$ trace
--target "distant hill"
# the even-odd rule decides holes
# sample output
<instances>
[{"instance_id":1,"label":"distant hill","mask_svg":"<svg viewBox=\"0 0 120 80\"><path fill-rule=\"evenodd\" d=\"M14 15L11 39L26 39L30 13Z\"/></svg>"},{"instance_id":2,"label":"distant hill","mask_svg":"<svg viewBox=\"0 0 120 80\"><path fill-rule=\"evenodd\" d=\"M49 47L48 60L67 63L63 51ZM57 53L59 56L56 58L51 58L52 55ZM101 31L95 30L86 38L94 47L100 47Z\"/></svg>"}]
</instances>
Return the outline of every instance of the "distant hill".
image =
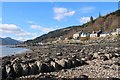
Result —
<instances>
[{"instance_id":1,"label":"distant hill","mask_svg":"<svg viewBox=\"0 0 120 80\"><path fill-rule=\"evenodd\" d=\"M16 40L9 37L5 37L7 38L0 38L0 45L13 45L18 44L23 42Z\"/></svg>"},{"instance_id":2,"label":"distant hill","mask_svg":"<svg viewBox=\"0 0 120 80\"><path fill-rule=\"evenodd\" d=\"M92 21L86 23L82 25L75 26L71 26L66 28L61 29L49 32L48 34L45 34L32 40L25 41L24 43L30 44L31 43L42 42L46 42L56 40L60 37L64 39L65 38L71 38L73 34L77 32L82 30L86 32L98 31L98 30L102 29L102 30L107 32L115 29L118 27L120 27L120 25L118 21L119 19L120 21L120 10L117 10L117 11L107 14L104 16L100 16L94 20L90 20Z\"/></svg>"}]
</instances>

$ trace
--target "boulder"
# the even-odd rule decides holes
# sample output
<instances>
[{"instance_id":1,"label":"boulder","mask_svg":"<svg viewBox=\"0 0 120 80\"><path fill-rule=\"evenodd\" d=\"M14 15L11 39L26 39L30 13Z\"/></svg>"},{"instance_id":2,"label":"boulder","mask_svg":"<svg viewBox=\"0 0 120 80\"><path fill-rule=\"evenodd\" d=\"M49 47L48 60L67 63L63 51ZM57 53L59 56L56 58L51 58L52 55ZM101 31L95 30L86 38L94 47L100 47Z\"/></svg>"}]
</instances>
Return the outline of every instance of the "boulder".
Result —
<instances>
[{"instance_id":1,"label":"boulder","mask_svg":"<svg viewBox=\"0 0 120 80\"><path fill-rule=\"evenodd\" d=\"M85 64L85 62L79 59L76 59L75 67L76 66L81 66Z\"/></svg>"},{"instance_id":2,"label":"boulder","mask_svg":"<svg viewBox=\"0 0 120 80\"><path fill-rule=\"evenodd\" d=\"M42 63L41 61L36 61L35 63L38 67L39 69L39 73L40 71L40 70Z\"/></svg>"},{"instance_id":3,"label":"boulder","mask_svg":"<svg viewBox=\"0 0 120 80\"><path fill-rule=\"evenodd\" d=\"M110 59L114 56L113 55L109 53L110 54L105 54L105 56L109 59Z\"/></svg>"},{"instance_id":4,"label":"boulder","mask_svg":"<svg viewBox=\"0 0 120 80\"><path fill-rule=\"evenodd\" d=\"M75 60L76 56L77 55L72 55L72 59L73 57Z\"/></svg>"},{"instance_id":5,"label":"boulder","mask_svg":"<svg viewBox=\"0 0 120 80\"><path fill-rule=\"evenodd\" d=\"M85 78L83 80L89 79L88 78L88 76L84 75L80 75L79 78Z\"/></svg>"},{"instance_id":6,"label":"boulder","mask_svg":"<svg viewBox=\"0 0 120 80\"><path fill-rule=\"evenodd\" d=\"M73 60L69 59L64 60L67 62L67 66L66 64L67 68L71 68L72 66L72 61Z\"/></svg>"},{"instance_id":7,"label":"boulder","mask_svg":"<svg viewBox=\"0 0 120 80\"><path fill-rule=\"evenodd\" d=\"M13 67L16 73L16 77L18 77L22 76L23 69L20 63L16 63L12 65L14 66Z\"/></svg>"},{"instance_id":8,"label":"boulder","mask_svg":"<svg viewBox=\"0 0 120 80\"><path fill-rule=\"evenodd\" d=\"M67 66L67 61L66 63L65 59L60 59L62 60L57 60L56 63L57 63L61 66L63 67L61 68L66 68Z\"/></svg>"},{"instance_id":9,"label":"boulder","mask_svg":"<svg viewBox=\"0 0 120 80\"><path fill-rule=\"evenodd\" d=\"M2 79L6 79L7 77L6 67L4 66L2 66Z\"/></svg>"},{"instance_id":10,"label":"boulder","mask_svg":"<svg viewBox=\"0 0 120 80\"><path fill-rule=\"evenodd\" d=\"M31 67L30 74L35 75L39 73L39 66L38 68L37 64L33 63L32 65L31 63Z\"/></svg>"},{"instance_id":11,"label":"boulder","mask_svg":"<svg viewBox=\"0 0 120 80\"><path fill-rule=\"evenodd\" d=\"M31 68L27 62L26 64L24 64L22 65L23 69L22 75L25 76L30 75Z\"/></svg>"},{"instance_id":12,"label":"boulder","mask_svg":"<svg viewBox=\"0 0 120 80\"><path fill-rule=\"evenodd\" d=\"M99 59L104 61L109 59L104 55L100 55L99 58Z\"/></svg>"},{"instance_id":13,"label":"boulder","mask_svg":"<svg viewBox=\"0 0 120 80\"><path fill-rule=\"evenodd\" d=\"M56 55L58 56L62 56L62 52L58 53Z\"/></svg>"},{"instance_id":14,"label":"boulder","mask_svg":"<svg viewBox=\"0 0 120 80\"><path fill-rule=\"evenodd\" d=\"M81 50L82 49L77 49L76 52L80 52Z\"/></svg>"},{"instance_id":15,"label":"boulder","mask_svg":"<svg viewBox=\"0 0 120 80\"><path fill-rule=\"evenodd\" d=\"M87 61L87 59L85 58L81 58L82 61Z\"/></svg>"},{"instance_id":16,"label":"boulder","mask_svg":"<svg viewBox=\"0 0 120 80\"><path fill-rule=\"evenodd\" d=\"M50 66L53 66L55 71L61 70L62 68L59 64L53 61L52 60L50 64L52 65Z\"/></svg>"},{"instance_id":17,"label":"boulder","mask_svg":"<svg viewBox=\"0 0 120 80\"><path fill-rule=\"evenodd\" d=\"M98 53L93 53L93 58L97 58L96 59L99 57Z\"/></svg>"},{"instance_id":18,"label":"boulder","mask_svg":"<svg viewBox=\"0 0 120 80\"><path fill-rule=\"evenodd\" d=\"M13 65L15 63L20 63L22 60L19 58L17 57L11 61Z\"/></svg>"},{"instance_id":19,"label":"boulder","mask_svg":"<svg viewBox=\"0 0 120 80\"><path fill-rule=\"evenodd\" d=\"M40 72L44 73L45 72L50 72L54 71L54 67L49 64L45 63L42 63L40 67Z\"/></svg>"},{"instance_id":20,"label":"boulder","mask_svg":"<svg viewBox=\"0 0 120 80\"><path fill-rule=\"evenodd\" d=\"M81 52L82 54L85 50L85 49L86 48L81 49L80 53Z\"/></svg>"},{"instance_id":21,"label":"boulder","mask_svg":"<svg viewBox=\"0 0 120 80\"><path fill-rule=\"evenodd\" d=\"M15 78L16 76L15 70L14 69L12 65L10 64L9 64L7 65L6 66L7 77L8 79L11 78Z\"/></svg>"},{"instance_id":22,"label":"boulder","mask_svg":"<svg viewBox=\"0 0 120 80\"><path fill-rule=\"evenodd\" d=\"M82 66L82 65L86 64L86 62L80 59L76 59L78 62L78 66Z\"/></svg>"},{"instance_id":23,"label":"boulder","mask_svg":"<svg viewBox=\"0 0 120 80\"><path fill-rule=\"evenodd\" d=\"M71 58L72 64L73 65L70 67L75 67L83 65L81 64L82 62L82 60L75 58Z\"/></svg>"},{"instance_id":24,"label":"boulder","mask_svg":"<svg viewBox=\"0 0 120 80\"><path fill-rule=\"evenodd\" d=\"M49 63L53 60L50 58L45 58L44 62L45 60L45 63Z\"/></svg>"},{"instance_id":25,"label":"boulder","mask_svg":"<svg viewBox=\"0 0 120 80\"><path fill-rule=\"evenodd\" d=\"M117 58L118 57L120 57L120 54L118 53L114 53L113 56Z\"/></svg>"},{"instance_id":26,"label":"boulder","mask_svg":"<svg viewBox=\"0 0 120 80\"><path fill-rule=\"evenodd\" d=\"M80 65L79 63L79 59L76 59L72 61L72 64L76 67Z\"/></svg>"}]
</instances>

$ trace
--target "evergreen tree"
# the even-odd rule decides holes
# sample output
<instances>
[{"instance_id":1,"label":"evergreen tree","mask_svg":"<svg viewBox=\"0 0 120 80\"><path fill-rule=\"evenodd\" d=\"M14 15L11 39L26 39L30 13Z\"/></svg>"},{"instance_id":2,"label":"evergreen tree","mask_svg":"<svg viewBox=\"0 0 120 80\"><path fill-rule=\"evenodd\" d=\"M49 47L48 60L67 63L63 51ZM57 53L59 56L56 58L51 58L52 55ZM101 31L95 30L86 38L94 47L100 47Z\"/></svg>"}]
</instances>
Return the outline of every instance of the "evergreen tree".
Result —
<instances>
[{"instance_id":1,"label":"evergreen tree","mask_svg":"<svg viewBox=\"0 0 120 80\"><path fill-rule=\"evenodd\" d=\"M92 23L93 21L93 17L91 15L90 19Z\"/></svg>"},{"instance_id":2,"label":"evergreen tree","mask_svg":"<svg viewBox=\"0 0 120 80\"><path fill-rule=\"evenodd\" d=\"M101 17L101 13L99 13L99 19Z\"/></svg>"}]
</instances>

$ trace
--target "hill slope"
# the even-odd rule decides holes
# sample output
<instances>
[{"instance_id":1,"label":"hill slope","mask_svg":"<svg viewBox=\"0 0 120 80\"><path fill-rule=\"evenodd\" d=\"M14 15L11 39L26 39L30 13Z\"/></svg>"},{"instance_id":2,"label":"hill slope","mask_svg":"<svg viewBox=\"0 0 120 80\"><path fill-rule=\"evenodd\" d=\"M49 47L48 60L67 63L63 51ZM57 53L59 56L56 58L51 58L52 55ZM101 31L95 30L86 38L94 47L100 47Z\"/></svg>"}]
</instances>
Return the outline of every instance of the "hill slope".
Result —
<instances>
[{"instance_id":1,"label":"hill slope","mask_svg":"<svg viewBox=\"0 0 120 80\"><path fill-rule=\"evenodd\" d=\"M18 41L13 39L9 37L5 37L7 38L0 38L0 45L13 45L21 43L21 41Z\"/></svg>"},{"instance_id":2,"label":"hill slope","mask_svg":"<svg viewBox=\"0 0 120 80\"><path fill-rule=\"evenodd\" d=\"M71 38L73 34L77 32L82 30L87 32L91 32L94 31L92 30L97 31L101 29L105 31L110 31L116 29L118 26L119 28L120 23L119 25L118 21L120 18L120 10L118 10L116 11L111 13L104 16L99 17L94 20L84 24L83 25L73 26L61 29L49 32L48 34L45 34L32 40L29 40L24 43L30 44L29 43L44 42L56 40L60 37L64 39L64 38L68 37L66 38Z\"/></svg>"}]
</instances>

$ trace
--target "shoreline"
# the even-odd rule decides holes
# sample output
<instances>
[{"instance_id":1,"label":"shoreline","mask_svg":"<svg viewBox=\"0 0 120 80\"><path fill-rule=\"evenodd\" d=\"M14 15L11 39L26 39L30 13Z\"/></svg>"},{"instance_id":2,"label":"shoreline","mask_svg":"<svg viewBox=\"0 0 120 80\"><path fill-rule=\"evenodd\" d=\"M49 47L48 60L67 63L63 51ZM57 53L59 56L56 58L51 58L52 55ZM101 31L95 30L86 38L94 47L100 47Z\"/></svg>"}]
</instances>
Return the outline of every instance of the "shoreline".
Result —
<instances>
[{"instance_id":1,"label":"shoreline","mask_svg":"<svg viewBox=\"0 0 120 80\"><path fill-rule=\"evenodd\" d=\"M28 46L30 50L30 51L19 54L14 55L7 57L2 57L3 62L8 61L10 61L15 64L16 62L20 61L21 65L23 65L27 63L31 66L34 64L34 66L37 62L37 65L40 69L41 67L40 65L42 65L46 65L48 68L44 70L45 67L43 67L42 71L39 72L34 75L33 76L34 71L30 74L32 75L21 76L17 79L36 78L48 78L46 77L55 78L82 78L80 77L89 78L120 78L118 74L119 70L118 67L120 56L120 46L117 44L120 43L120 39L119 38L117 39L103 40L99 40L91 42L84 42L86 43L82 45L80 44L56 44L37 46ZM48 70L52 65L53 67L53 71L52 69ZM57 64L63 67L58 67L56 66ZM39 65L38 66L38 63L41 64ZM72 63L69 62L73 61L72 62ZM32 67L31 68L32 70ZM49 71L46 71L47 70Z\"/></svg>"}]
</instances>

